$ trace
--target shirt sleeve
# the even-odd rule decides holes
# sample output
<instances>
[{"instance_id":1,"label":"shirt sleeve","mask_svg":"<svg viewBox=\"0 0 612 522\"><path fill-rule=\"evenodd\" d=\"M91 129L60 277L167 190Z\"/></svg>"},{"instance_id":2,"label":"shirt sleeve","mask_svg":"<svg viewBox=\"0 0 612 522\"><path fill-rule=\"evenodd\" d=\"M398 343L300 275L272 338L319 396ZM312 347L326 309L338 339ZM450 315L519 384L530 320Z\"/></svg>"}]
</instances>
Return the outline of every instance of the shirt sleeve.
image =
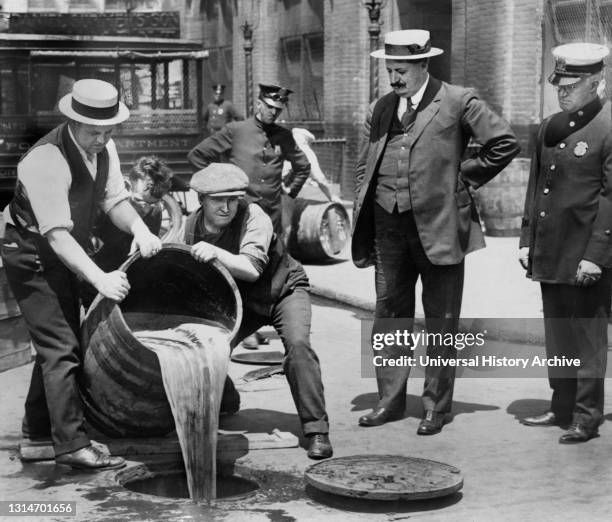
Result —
<instances>
[{"instance_id":1,"label":"shirt sleeve","mask_svg":"<svg viewBox=\"0 0 612 522\"><path fill-rule=\"evenodd\" d=\"M260 275L263 272L269 261L267 253L273 236L273 228L271 220L259 206L255 204L250 204L247 210L247 214L241 232L239 254L247 256Z\"/></svg>"},{"instance_id":2,"label":"shirt sleeve","mask_svg":"<svg viewBox=\"0 0 612 522\"><path fill-rule=\"evenodd\" d=\"M39 231L43 235L55 228L63 228L71 231L73 227L70 210L68 195L71 183L71 176L69 167L58 147L52 144L45 144L34 149L18 164L17 175L24 187L38 225Z\"/></svg>"},{"instance_id":3,"label":"shirt sleeve","mask_svg":"<svg viewBox=\"0 0 612 522\"><path fill-rule=\"evenodd\" d=\"M105 196L102 202L102 210L107 213L120 202L129 198L129 194L126 188L123 176L121 172L120 162L114 141L111 139L106 146L109 158L109 170L107 179Z\"/></svg>"}]
</instances>

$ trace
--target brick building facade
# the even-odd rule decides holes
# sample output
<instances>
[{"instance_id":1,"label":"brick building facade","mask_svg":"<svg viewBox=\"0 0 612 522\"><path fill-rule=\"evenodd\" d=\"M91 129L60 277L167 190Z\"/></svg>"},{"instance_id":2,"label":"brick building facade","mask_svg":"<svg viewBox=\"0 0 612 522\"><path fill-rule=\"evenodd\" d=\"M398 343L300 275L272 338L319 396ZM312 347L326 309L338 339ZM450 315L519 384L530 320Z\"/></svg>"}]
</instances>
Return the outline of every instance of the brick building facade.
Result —
<instances>
[{"instance_id":1,"label":"brick building facade","mask_svg":"<svg viewBox=\"0 0 612 522\"><path fill-rule=\"evenodd\" d=\"M204 105L210 100L212 83L227 84L226 94L244 114L247 109L244 36L245 23L252 27L252 73L251 96L256 97L258 82L280 83L296 91L288 108L282 115L286 125L307 127L321 140L317 152L323 156L323 165L329 177L340 186L344 197L351 198L354 182L354 166L359 146L359 136L370 98L369 17L362 0L3 0L3 11L17 11L53 9L66 12L85 10L179 10L181 14L181 37L202 42L210 54L204 69ZM382 0L381 35L390 30L421 27L431 31L433 44L444 49L446 54L431 60L430 71L440 79L477 88L482 97L498 112L510 121L521 140L523 158L529 157L531 136L543 117L556 110L556 97L546 78L552 66L550 50L554 45L571 41L608 41L612 36L612 0ZM378 61L379 95L389 91L389 87L383 61ZM523 160L522 171L529 164Z\"/></svg>"},{"instance_id":2,"label":"brick building facade","mask_svg":"<svg viewBox=\"0 0 612 522\"><path fill-rule=\"evenodd\" d=\"M550 50L553 46L570 41L607 41L610 26L608 13L612 13L612 2L607 0L423 0L389 0L383 2L381 35L390 30L421 27L431 31L434 44L445 49L444 56L431 60L430 71L443 80L477 88L481 96L498 112L511 122L521 141L523 159L529 156L533 132L543 117L557 110L555 93L545 80L552 65ZM330 174L340 184L345 197L351 197L353 185L353 168L358 149L360 131L369 103L369 55L368 12L361 1L353 0L207 0L205 4L226 4L233 12L232 64L233 100L243 111L246 105L244 40L241 27L247 20L253 27L253 82L278 82L297 90L289 108L282 116L288 125L308 126L318 137L346 138L342 172ZM294 61L297 45L288 48L287 40L302 38L301 71L307 77L297 89L293 74L288 75L287 61ZM388 92L389 88L383 61L379 65L379 95ZM308 81L317 95L316 110L312 109L312 94L304 91ZM323 50L307 48L309 41L322 41ZM529 161L523 160L520 170L526 170Z\"/></svg>"}]
</instances>

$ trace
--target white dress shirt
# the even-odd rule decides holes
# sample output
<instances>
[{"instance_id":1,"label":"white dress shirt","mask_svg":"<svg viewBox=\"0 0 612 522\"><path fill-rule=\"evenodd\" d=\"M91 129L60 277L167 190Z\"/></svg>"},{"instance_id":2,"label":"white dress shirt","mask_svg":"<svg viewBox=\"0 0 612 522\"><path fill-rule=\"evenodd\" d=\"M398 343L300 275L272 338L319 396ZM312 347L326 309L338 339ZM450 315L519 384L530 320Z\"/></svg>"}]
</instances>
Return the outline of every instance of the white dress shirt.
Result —
<instances>
[{"instance_id":1,"label":"white dress shirt","mask_svg":"<svg viewBox=\"0 0 612 522\"><path fill-rule=\"evenodd\" d=\"M412 110L416 110L423 97L425 91L429 81L429 74L427 74L426 80L416 93L410 97L412 106L411 107ZM408 97L400 97L397 112L398 118L401 122L403 115L407 108Z\"/></svg>"},{"instance_id":2,"label":"white dress shirt","mask_svg":"<svg viewBox=\"0 0 612 522\"><path fill-rule=\"evenodd\" d=\"M58 147L51 144L46 144L36 148L27 154L19 163L17 169L17 177L23 185L38 224L39 233L44 234L55 228L64 228L71 232L73 227L68 196L72 181L72 177L69 166ZM107 212L120 202L129 198L120 168L120 162L115 144L112 139L106 145L109 161L109 169L105 192L101 207L103 211ZM80 153L93 179L95 179L97 172L97 155L90 161L85 152L76 142L70 131L70 136ZM13 224L8 205L4 210L3 215L5 222Z\"/></svg>"}]
</instances>

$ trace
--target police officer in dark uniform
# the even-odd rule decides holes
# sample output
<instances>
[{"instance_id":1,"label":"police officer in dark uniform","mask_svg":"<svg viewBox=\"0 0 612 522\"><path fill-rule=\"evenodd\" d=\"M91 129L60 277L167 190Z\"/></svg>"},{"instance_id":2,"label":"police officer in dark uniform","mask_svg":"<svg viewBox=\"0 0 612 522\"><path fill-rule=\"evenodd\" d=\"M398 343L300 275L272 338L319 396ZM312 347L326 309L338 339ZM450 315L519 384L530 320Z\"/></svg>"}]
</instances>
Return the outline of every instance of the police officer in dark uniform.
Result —
<instances>
[{"instance_id":1,"label":"police officer in dark uniform","mask_svg":"<svg viewBox=\"0 0 612 522\"><path fill-rule=\"evenodd\" d=\"M523 419L523 423L530 426L569 425L569 429L558 439L560 443L581 443L597 436L603 413L604 381L607 357L607 316L610 308L612 252L612 128L610 102L603 104L599 95L602 86L604 59L608 52L606 46L587 43L572 43L554 48L555 69L549 80L557 89L561 111L546 119L540 127L532 160L521 235L519 260L530 278L541 283L545 329L547 357L580 359L580 367L549 368L549 381L553 392L550 409L544 414Z\"/></svg>"},{"instance_id":2,"label":"police officer in dark uniform","mask_svg":"<svg viewBox=\"0 0 612 522\"><path fill-rule=\"evenodd\" d=\"M249 178L249 186L247 190L247 201L257 203L270 216L276 234L282 238L281 195L284 189L292 198L296 197L310 173L310 165L306 156L297 145L290 130L280 126L275 123L288 100L291 90L277 86L260 84L259 98L256 103L254 116L246 120L227 124L224 128L204 140L189 152L188 159L196 168L201 169L213 162L223 161L225 158L245 171ZM285 159L291 163L294 176L290 185L285 188L282 182L282 169Z\"/></svg>"},{"instance_id":3,"label":"police officer in dark uniform","mask_svg":"<svg viewBox=\"0 0 612 522\"><path fill-rule=\"evenodd\" d=\"M195 259L204 262L217 258L236 279L244 307L242 323L232 344L232 348L243 338L265 324L273 325L281 339L286 352L283 365L304 433L309 440L308 457L315 459L329 458L333 453L328 434L329 427L324 398L319 361L310 344L311 309L308 280L302 266L286 252L283 244L273 232L271 221L259 206L242 199L250 181L241 169L231 164L214 163L192 175L191 186L198 193L201 207L187 218L185 240L192 247L191 252ZM239 404L239 397L230 380L227 380L221 408L227 411L237 411ZM225 409L223 404L235 403L235 408Z\"/></svg>"},{"instance_id":4,"label":"police officer in dark uniform","mask_svg":"<svg viewBox=\"0 0 612 522\"><path fill-rule=\"evenodd\" d=\"M244 119L242 115L238 112L231 101L224 99L225 85L219 84L214 84L212 88L213 92L213 101L209 103L203 116L204 123L209 135L213 134L223 128L228 123L232 121L239 121Z\"/></svg>"}]
</instances>

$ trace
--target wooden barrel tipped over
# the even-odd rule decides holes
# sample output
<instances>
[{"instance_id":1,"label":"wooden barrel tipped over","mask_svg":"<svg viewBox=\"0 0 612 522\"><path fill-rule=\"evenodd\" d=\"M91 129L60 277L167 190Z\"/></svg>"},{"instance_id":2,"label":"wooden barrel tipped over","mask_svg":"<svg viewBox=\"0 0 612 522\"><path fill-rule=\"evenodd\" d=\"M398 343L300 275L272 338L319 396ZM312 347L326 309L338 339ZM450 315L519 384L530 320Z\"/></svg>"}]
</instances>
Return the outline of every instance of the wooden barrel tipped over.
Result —
<instances>
[{"instance_id":1,"label":"wooden barrel tipped over","mask_svg":"<svg viewBox=\"0 0 612 522\"><path fill-rule=\"evenodd\" d=\"M144 346L135 336L131 328L136 322L130 318L149 317L157 329L172 328L181 323L201 320L220 325L228 330L230 340L236 334L242 318L242 304L239 292L229 272L218 262L200 263L191 256L189 246L167 243L155 257L145 259L136 253L121 267L127 274L131 289L126 299L118 304L98 296L89 309L82 325L83 369L81 392L87 420L94 428L110 437L141 437L162 436L174 430L174 421L164 388L159 362L156 354Z\"/></svg>"},{"instance_id":2,"label":"wooden barrel tipped over","mask_svg":"<svg viewBox=\"0 0 612 522\"><path fill-rule=\"evenodd\" d=\"M301 261L324 261L336 258L341 254L350 236L350 222L348 214L343 205L339 203L314 201L300 198L296 198L294 202L294 208L291 221L291 230L288 242L288 247L292 256Z\"/></svg>"}]
</instances>

